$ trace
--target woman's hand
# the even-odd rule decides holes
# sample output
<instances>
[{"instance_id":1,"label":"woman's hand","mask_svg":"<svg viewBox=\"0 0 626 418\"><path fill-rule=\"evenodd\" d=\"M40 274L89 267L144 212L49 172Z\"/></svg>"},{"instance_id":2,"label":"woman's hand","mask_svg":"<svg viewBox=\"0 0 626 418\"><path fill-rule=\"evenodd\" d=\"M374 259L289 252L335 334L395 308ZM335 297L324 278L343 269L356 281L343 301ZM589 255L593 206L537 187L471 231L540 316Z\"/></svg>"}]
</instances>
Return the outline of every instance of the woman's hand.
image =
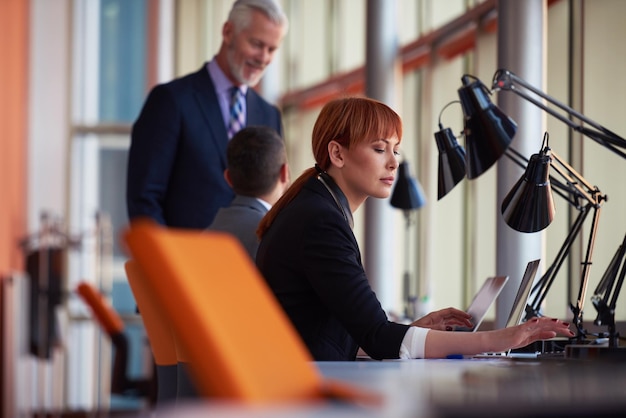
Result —
<instances>
[{"instance_id":1,"label":"woman's hand","mask_svg":"<svg viewBox=\"0 0 626 418\"><path fill-rule=\"evenodd\" d=\"M512 339L511 348L516 348L523 347L537 340L549 339L561 335L573 338L574 334L569 328L569 323L556 319L545 317L534 317L520 325L505 329L512 331Z\"/></svg>"},{"instance_id":2,"label":"woman's hand","mask_svg":"<svg viewBox=\"0 0 626 418\"><path fill-rule=\"evenodd\" d=\"M410 325L419 327L445 331L452 331L454 326L472 327L471 316L467 313L458 309L452 308L448 308L433 312L432 312L421 318L411 323Z\"/></svg>"},{"instance_id":3,"label":"woman's hand","mask_svg":"<svg viewBox=\"0 0 626 418\"><path fill-rule=\"evenodd\" d=\"M488 352L500 352L529 345L534 341L553 338L558 335L573 337L574 333L569 329L569 323L547 317L533 318L517 326L486 331L472 332L439 332L446 326L468 316L461 311L449 308L426 316L412 324L433 329L426 337L424 353L425 358L442 358L451 354L473 355Z\"/></svg>"}]
</instances>

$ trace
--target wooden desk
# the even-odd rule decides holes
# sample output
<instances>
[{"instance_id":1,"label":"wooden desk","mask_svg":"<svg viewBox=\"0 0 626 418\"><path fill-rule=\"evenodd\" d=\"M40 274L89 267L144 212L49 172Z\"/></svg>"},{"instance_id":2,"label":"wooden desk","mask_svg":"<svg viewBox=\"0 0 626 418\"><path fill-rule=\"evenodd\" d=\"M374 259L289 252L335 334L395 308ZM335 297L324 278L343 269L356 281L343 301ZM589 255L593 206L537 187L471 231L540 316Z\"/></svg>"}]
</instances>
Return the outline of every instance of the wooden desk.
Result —
<instances>
[{"instance_id":1,"label":"wooden desk","mask_svg":"<svg viewBox=\"0 0 626 418\"><path fill-rule=\"evenodd\" d=\"M347 381L382 394L385 402L379 407L340 404L333 402L253 407L212 402L190 404L161 412L158 416L194 418L207 416L234 417L240 418L247 417L382 417L389 418L416 417L545 417L553 416L568 417L574 416L607 417L626 416L626 363L586 362L575 360L487 359L464 359L460 360L419 360L397 361L317 362L317 366L325 377Z\"/></svg>"}]
</instances>

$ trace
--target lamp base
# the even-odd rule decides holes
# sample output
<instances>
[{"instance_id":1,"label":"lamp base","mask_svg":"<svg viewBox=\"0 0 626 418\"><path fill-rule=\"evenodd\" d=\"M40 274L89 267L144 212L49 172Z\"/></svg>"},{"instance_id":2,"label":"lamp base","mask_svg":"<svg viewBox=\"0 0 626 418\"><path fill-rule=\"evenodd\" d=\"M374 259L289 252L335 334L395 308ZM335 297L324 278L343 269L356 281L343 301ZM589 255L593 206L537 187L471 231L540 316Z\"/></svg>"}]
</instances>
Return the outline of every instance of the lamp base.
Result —
<instances>
[{"instance_id":1,"label":"lamp base","mask_svg":"<svg viewBox=\"0 0 626 418\"><path fill-rule=\"evenodd\" d=\"M565 346L565 358L568 359L595 360L617 360L622 361L626 360L626 347L614 347L583 344L573 344Z\"/></svg>"}]
</instances>

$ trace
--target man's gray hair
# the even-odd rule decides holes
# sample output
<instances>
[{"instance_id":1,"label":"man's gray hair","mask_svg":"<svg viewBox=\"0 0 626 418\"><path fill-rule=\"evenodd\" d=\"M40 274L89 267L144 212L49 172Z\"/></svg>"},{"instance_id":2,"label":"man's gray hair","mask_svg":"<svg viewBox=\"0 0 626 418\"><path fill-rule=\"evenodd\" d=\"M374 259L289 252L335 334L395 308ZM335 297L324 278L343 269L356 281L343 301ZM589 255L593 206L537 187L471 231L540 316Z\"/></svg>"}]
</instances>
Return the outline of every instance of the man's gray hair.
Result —
<instances>
[{"instance_id":1,"label":"man's gray hair","mask_svg":"<svg viewBox=\"0 0 626 418\"><path fill-rule=\"evenodd\" d=\"M228 20L234 24L236 33L248 26L251 20L252 12L256 10L262 13L270 19L274 23L284 28L286 34L288 27L288 19L277 0L236 0L233 5L229 13Z\"/></svg>"}]
</instances>

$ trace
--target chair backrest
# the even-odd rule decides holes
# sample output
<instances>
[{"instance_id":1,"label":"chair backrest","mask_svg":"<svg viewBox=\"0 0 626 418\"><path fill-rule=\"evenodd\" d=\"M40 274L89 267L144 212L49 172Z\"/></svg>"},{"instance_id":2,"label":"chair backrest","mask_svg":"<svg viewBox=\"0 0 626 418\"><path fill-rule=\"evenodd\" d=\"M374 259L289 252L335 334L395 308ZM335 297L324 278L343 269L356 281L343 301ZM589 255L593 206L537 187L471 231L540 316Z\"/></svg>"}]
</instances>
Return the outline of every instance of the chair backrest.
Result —
<instances>
[{"instance_id":1,"label":"chair backrest","mask_svg":"<svg viewBox=\"0 0 626 418\"><path fill-rule=\"evenodd\" d=\"M124 332L124 323L119 315L105 299L103 295L91 284L88 282L83 281L78 284L76 288L76 292L90 308L94 316L100 325L110 337L120 334Z\"/></svg>"},{"instance_id":2,"label":"chair backrest","mask_svg":"<svg viewBox=\"0 0 626 418\"><path fill-rule=\"evenodd\" d=\"M115 349L115 356L112 370L111 385L111 392L118 394L136 394L140 396L147 396L152 397L152 388L150 379L135 379L129 378L127 374L128 354L128 341L126 336L124 323L119 315L98 289L88 282L82 281L76 286L76 292L89 307L100 326L106 333L109 337Z\"/></svg>"},{"instance_id":3,"label":"chair backrest","mask_svg":"<svg viewBox=\"0 0 626 418\"><path fill-rule=\"evenodd\" d=\"M310 399L326 395L327 388L324 384L310 354L248 255L237 240L228 234L167 228L145 219L134 220L124 235L124 239L134 259L148 278L155 297L170 319L170 323L176 330L176 336L188 355L194 381L201 396L225 398L256 403L284 400Z\"/></svg>"},{"instance_id":4,"label":"chair backrest","mask_svg":"<svg viewBox=\"0 0 626 418\"><path fill-rule=\"evenodd\" d=\"M155 374L157 385L156 402L158 407L165 405L177 399L178 389L178 372L177 355L173 330L166 315L164 315L153 294L145 276L134 260L128 260L125 264L126 275L144 325L155 364Z\"/></svg>"},{"instance_id":5,"label":"chair backrest","mask_svg":"<svg viewBox=\"0 0 626 418\"><path fill-rule=\"evenodd\" d=\"M177 359L174 335L166 315L162 311L156 301L155 296L151 293L151 289L139 267L136 261L132 260L128 260L125 264L125 269L130 287L133 294L143 321L153 355L156 365L173 365L177 364Z\"/></svg>"}]
</instances>

